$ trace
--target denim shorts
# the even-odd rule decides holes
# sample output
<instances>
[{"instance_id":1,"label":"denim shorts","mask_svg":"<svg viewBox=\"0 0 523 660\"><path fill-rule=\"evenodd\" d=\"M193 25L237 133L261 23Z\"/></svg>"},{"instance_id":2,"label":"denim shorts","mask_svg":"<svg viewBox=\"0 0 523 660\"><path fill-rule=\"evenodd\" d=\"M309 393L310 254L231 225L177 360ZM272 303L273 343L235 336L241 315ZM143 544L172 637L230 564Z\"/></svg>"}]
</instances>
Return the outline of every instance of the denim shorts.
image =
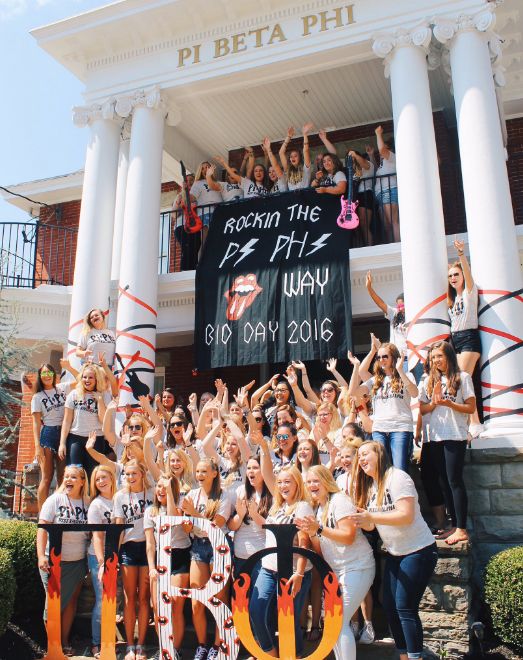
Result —
<instances>
[{"instance_id":1,"label":"denim shorts","mask_svg":"<svg viewBox=\"0 0 523 660\"><path fill-rule=\"evenodd\" d=\"M41 427L40 438L40 446L43 448L48 448L55 453L57 453L59 445L60 440L61 428L60 426L45 426L45 425Z\"/></svg>"},{"instance_id":2,"label":"denim shorts","mask_svg":"<svg viewBox=\"0 0 523 660\"><path fill-rule=\"evenodd\" d=\"M190 569L191 553L191 548L177 549L179 548L172 548L170 553L171 557L171 575L188 574Z\"/></svg>"},{"instance_id":3,"label":"denim shorts","mask_svg":"<svg viewBox=\"0 0 523 660\"><path fill-rule=\"evenodd\" d=\"M119 553L119 560L121 565L128 566L133 566L137 567L148 566L148 563L146 551L146 541L137 542L129 541L121 545Z\"/></svg>"},{"instance_id":4,"label":"denim shorts","mask_svg":"<svg viewBox=\"0 0 523 660\"><path fill-rule=\"evenodd\" d=\"M190 558L192 561L201 562L207 564L213 564L213 548L209 538L194 537L190 551Z\"/></svg>"},{"instance_id":5,"label":"denim shorts","mask_svg":"<svg viewBox=\"0 0 523 660\"><path fill-rule=\"evenodd\" d=\"M481 343L480 334L478 329L471 329L467 330L459 331L451 333L451 340L456 354L467 352L481 353Z\"/></svg>"},{"instance_id":6,"label":"denim shorts","mask_svg":"<svg viewBox=\"0 0 523 660\"><path fill-rule=\"evenodd\" d=\"M394 203L397 204L398 202L398 191L397 186L393 188L387 189L376 193L376 199L379 205Z\"/></svg>"}]
</instances>

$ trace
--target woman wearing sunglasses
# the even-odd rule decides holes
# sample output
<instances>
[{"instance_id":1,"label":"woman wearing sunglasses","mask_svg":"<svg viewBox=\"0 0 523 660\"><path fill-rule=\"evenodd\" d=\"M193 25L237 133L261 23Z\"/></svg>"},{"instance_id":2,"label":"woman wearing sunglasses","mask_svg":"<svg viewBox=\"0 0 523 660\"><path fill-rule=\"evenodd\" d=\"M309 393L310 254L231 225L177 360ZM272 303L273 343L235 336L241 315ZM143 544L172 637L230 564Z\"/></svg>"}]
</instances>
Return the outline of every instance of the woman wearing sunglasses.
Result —
<instances>
[{"instance_id":1,"label":"woman wearing sunglasses","mask_svg":"<svg viewBox=\"0 0 523 660\"><path fill-rule=\"evenodd\" d=\"M408 472L413 445L413 419L411 409L411 399L418 396L418 390L412 374L404 372L404 355L400 354L395 344L385 343L380 345L372 376L367 372L360 375L360 361L349 353L349 359L353 365L354 371L349 388L349 395L360 397L370 394L373 410L373 426L372 433L373 439L383 444L392 461L393 466ZM368 379L358 387L361 376Z\"/></svg>"},{"instance_id":2,"label":"woman wearing sunglasses","mask_svg":"<svg viewBox=\"0 0 523 660\"><path fill-rule=\"evenodd\" d=\"M297 434L297 430L295 426L289 423L279 425L275 438L277 445L276 451L270 453L273 467L273 473L277 474L283 469L296 464L296 454L299 442Z\"/></svg>"},{"instance_id":3,"label":"woman wearing sunglasses","mask_svg":"<svg viewBox=\"0 0 523 660\"><path fill-rule=\"evenodd\" d=\"M38 370L31 401L31 411L33 423L33 434L35 446L35 457L39 464L41 471L41 477L38 487L38 509L40 510L48 496L56 465L57 479L60 483L63 477L64 463L58 456L61 428L64 416L66 398L71 388L71 383L57 383L57 375L52 365L45 363Z\"/></svg>"}]
</instances>

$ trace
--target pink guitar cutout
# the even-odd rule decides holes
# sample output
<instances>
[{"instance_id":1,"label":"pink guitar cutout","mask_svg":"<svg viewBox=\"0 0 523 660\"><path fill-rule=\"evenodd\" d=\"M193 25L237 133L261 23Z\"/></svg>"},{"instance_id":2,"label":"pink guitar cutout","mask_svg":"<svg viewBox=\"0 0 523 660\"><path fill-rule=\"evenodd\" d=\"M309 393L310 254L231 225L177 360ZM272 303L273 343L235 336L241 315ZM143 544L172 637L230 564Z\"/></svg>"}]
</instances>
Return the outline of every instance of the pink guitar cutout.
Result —
<instances>
[{"instance_id":1,"label":"pink guitar cutout","mask_svg":"<svg viewBox=\"0 0 523 660\"><path fill-rule=\"evenodd\" d=\"M341 212L337 219L337 225L341 228L349 230L356 229L359 225L359 219L356 210L358 205L358 201L353 202L343 197L341 199Z\"/></svg>"}]
</instances>

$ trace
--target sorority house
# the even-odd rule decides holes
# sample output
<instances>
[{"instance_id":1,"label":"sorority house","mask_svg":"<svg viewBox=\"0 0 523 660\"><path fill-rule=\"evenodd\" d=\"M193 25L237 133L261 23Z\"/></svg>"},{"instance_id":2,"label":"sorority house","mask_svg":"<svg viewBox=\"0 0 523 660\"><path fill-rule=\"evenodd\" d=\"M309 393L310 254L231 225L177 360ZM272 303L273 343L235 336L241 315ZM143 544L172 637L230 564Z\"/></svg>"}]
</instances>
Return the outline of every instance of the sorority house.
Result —
<instances>
[{"instance_id":1,"label":"sorority house","mask_svg":"<svg viewBox=\"0 0 523 660\"><path fill-rule=\"evenodd\" d=\"M254 146L256 158L262 158L261 141L269 135L276 153L291 124L297 128L293 143L301 149L301 126L311 121L310 142L313 158L324 149L319 133L324 130L342 159L350 148L364 153L367 144L376 145L375 127L394 139L401 242L385 230L383 209L374 208L367 226L353 233L350 260L354 349L364 353L371 328L386 340L389 327L367 294L364 275L371 269L376 289L389 304L404 290L411 366L431 342L448 334L446 299L447 263L455 259L454 238L463 238L480 292L480 325L483 349L479 379L485 430L472 449L491 455L489 465L478 465L472 489L492 488L479 521L484 539L507 542L523 532L521 489L506 479L508 466L500 463L503 453L521 457L523 448L523 309L521 259L523 240L523 14L517 0L120 0L31 32L41 48L84 83L84 99L72 99L74 124L85 132L87 147L83 171L10 186L11 191L40 203L4 193L8 201L38 216L38 222L2 225L2 295L18 309L21 339L46 341L38 360L57 361L64 349L73 358L84 314L94 306L109 310L109 327L117 329L117 352L128 359L139 351L141 378L157 390L167 384L183 394L202 389L210 376L194 371L193 340L195 295L195 272L180 230L183 218L171 209L181 183L181 161L193 173L201 162L219 155L240 169L245 146ZM232 385L268 378L271 365L232 366L225 376ZM32 441L20 439L17 467L32 460ZM493 492L512 489L501 516Z\"/></svg>"}]
</instances>

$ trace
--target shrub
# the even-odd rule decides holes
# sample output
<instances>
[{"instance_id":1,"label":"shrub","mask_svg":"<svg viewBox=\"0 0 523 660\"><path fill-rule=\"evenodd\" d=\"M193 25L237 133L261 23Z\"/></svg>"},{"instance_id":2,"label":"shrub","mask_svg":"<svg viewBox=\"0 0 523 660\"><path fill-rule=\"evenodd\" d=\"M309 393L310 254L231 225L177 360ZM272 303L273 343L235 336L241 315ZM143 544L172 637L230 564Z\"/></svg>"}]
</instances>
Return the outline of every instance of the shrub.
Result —
<instances>
[{"instance_id":1,"label":"shrub","mask_svg":"<svg viewBox=\"0 0 523 660\"><path fill-rule=\"evenodd\" d=\"M27 521L9 520L0 520L0 548L8 550L11 556L14 573L16 580L16 595L14 609L15 616L25 616L42 612L45 594L41 582L36 559L36 534L37 528L36 524Z\"/></svg>"},{"instance_id":2,"label":"shrub","mask_svg":"<svg viewBox=\"0 0 523 660\"><path fill-rule=\"evenodd\" d=\"M0 548L0 637L4 634L8 623L13 612L16 587L16 582L12 562L12 558L8 549Z\"/></svg>"},{"instance_id":3,"label":"shrub","mask_svg":"<svg viewBox=\"0 0 523 660\"><path fill-rule=\"evenodd\" d=\"M519 650L523 650L523 546L518 546L499 553L491 558L486 568L485 585L485 599L490 608L494 630L496 634L502 641L511 645Z\"/></svg>"}]
</instances>

